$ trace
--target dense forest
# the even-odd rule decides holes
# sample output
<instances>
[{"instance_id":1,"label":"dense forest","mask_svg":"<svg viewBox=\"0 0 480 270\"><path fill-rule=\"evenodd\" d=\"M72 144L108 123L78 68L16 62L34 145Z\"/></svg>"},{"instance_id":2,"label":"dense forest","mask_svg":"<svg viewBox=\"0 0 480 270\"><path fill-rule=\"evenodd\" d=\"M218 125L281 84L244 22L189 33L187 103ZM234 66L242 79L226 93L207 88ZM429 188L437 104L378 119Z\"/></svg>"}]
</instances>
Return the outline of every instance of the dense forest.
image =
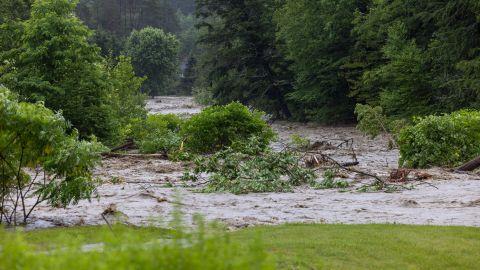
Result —
<instances>
[{"instance_id":1,"label":"dense forest","mask_svg":"<svg viewBox=\"0 0 480 270\"><path fill-rule=\"evenodd\" d=\"M85 54L85 65L104 61L116 62L119 55L128 56L137 76L147 78L142 87L143 92L152 95L194 93L199 101L210 104L225 104L236 101L261 109L278 118L333 124L351 123L355 121L354 108L357 103L381 106L388 117L395 119L455 111L464 108L479 108L480 70L480 4L473 0L437 1L422 1L396 0L392 1L344 0L340 1L276 0L241 1L189 0L82 0L76 1L36 1L42 3L51 2L53 12L74 13L65 27L72 27L70 33L72 40L58 41L60 48L47 47L60 53L68 49L67 42L76 42ZM1 1L1 3L2 53L1 80L4 85L14 90L25 84L30 85L16 91L34 99L41 95L53 109L62 108L68 116L67 103L61 106L45 96L55 92L46 88L58 88L60 79L47 74L54 72L57 64L37 66L33 57L40 57L38 31L65 31L41 26L48 19L45 8L31 13L32 0ZM94 98L89 106L99 102L102 87L92 86L91 90L69 89ZM44 82L34 87L32 72L51 83L48 87ZM62 10L62 2L75 6L74 10ZM90 126L105 125L103 116ZM79 121L72 115L67 117L75 124ZM86 67L86 73L93 73L92 69Z\"/></svg>"},{"instance_id":2,"label":"dense forest","mask_svg":"<svg viewBox=\"0 0 480 270\"><path fill-rule=\"evenodd\" d=\"M404 0L382 1L355 0L329 1L290 0L280 1L201 1L197 2L197 14L201 31L199 43L204 49L199 57L199 88L211 94L215 102L224 103L234 99L260 107L271 113L300 120L315 121L332 124L352 121L355 103L364 103L382 106L389 117L399 118L453 111L462 108L479 108L480 5L478 1L470 0L440 1L414 1Z\"/></svg>"}]
</instances>

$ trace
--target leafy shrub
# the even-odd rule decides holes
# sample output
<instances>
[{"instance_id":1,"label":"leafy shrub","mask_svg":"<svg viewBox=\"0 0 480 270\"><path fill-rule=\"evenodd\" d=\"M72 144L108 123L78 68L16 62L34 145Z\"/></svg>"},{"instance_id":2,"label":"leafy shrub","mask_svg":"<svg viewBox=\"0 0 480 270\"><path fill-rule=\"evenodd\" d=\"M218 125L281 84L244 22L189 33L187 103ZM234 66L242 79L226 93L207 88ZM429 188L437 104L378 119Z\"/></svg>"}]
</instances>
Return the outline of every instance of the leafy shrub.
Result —
<instances>
[{"instance_id":1,"label":"leafy shrub","mask_svg":"<svg viewBox=\"0 0 480 270\"><path fill-rule=\"evenodd\" d=\"M115 61L112 59L107 59L105 65L112 88L109 92L109 108L111 112L113 124L115 132L107 142L110 145L117 145L128 138L126 132L133 119L141 118L145 118L147 114L145 107L146 101L146 96L140 92L140 88L144 82L145 78L136 77L129 57L119 56Z\"/></svg>"},{"instance_id":2,"label":"leafy shrub","mask_svg":"<svg viewBox=\"0 0 480 270\"><path fill-rule=\"evenodd\" d=\"M415 126L405 128L400 132L399 141L401 158L399 165L409 167L448 166L454 166L480 155L480 112L476 111L460 111L449 114L445 114L440 116L430 116L414 119Z\"/></svg>"},{"instance_id":3,"label":"leafy shrub","mask_svg":"<svg viewBox=\"0 0 480 270\"><path fill-rule=\"evenodd\" d=\"M397 145L398 134L402 128L406 126L406 122L403 120L394 120L387 118L383 111L383 107L377 106L373 107L368 105L357 104L355 108L355 112L358 121L357 128L359 130L366 135L371 136L369 137L374 138L383 133L390 137L389 143L390 149Z\"/></svg>"},{"instance_id":4,"label":"leafy shrub","mask_svg":"<svg viewBox=\"0 0 480 270\"><path fill-rule=\"evenodd\" d=\"M310 147L311 143L311 141L307 138L303 137L298 134L292 134L294 135L290 136L291 144L293 146L297 149L302 150L306 150Z\"/></svg>"},{"instance_id":5,"label":"leafy shrub","mask_svg":"<svg viewBox=\"0 0 480 270\"><path fill-rule=\"evenodd\" d=\"M99 153L104 150L103 146L95 141L89 142L79 140L76 130L70 135L65 132L69 127L66 121L59 113L55 113L48 109L41 103L32 104L17 101L16 97L8 90L0 87L0 206L0 221L15 225L17 224L17 212L22 208L23 222L27 220L34 209L39 203L46 201L52 205L65 207L71 203L76 203L82 199L89 199L95 188L92 172L93 168L99 163ZM27 204L25 200L32 197L35 201L33 205Z\"/></svg>"},{"instance_id":6,"label":"leafy shrub","mask_svg":"<svg viewBox=\"0 0 480 270\"><path fill-rule=\"evenodd\" d=\"M212 105L214 99L213 98L212 94L207 87L193 87L192 92L195 102L202 105Z\"/></svg>"},{"instance_id":7,"label":"leafy shrub","mask_svg":"<svg viewBox=\"0 0 480 270\"><path fill-rule=\"evenodd\" d=\"M190 232L177 227L168 234L159 230L157 237L152 233L152 239L147 242L136 230L113 226L113 233L106 228L100 228L98 232L100 241L98 245L92 245L91 250L86 250L77 239L65 236L60 242L61 246L52 246L48 252L39 251L38 247L28 243L26 235L22 232L8 232L0 229L0 258L1 264L0 269L38 269L61 270L66 269L87 270L114 269L123 270L140 269L144 270L155 269L207 269L232 269L271 269L275 268L265 251L262 244L258 241L246 244L230 239L225 231L214 225L206 225L197 219L198 228Z\"/></svg>"},{"instance_id":8,"label":"leafy shrub","mask_svg":"<svg viewBox=\"0 0 480 270\"><path fill-rule=\"evenodd\" d=\"M311 186L316 189L329 189L342 188L346 188L350 186L350 185L347 181L343 181L335 180L336 174L337 173L333 170L329 169L324 172L324 179L320 182L313 182L312 180Z\"/></svg>"},{"instance_id":9,"label":"leafy shrub","mask_svg":"<svg viewBox=\"0 0 480 270\"><path fill-rule=\"evenodd\" d=\"M137 119L131 128L132 137L142 153L152 153L161 152L168 153L180 149L182 140L178 133L183 120L174 114L156 114L154 115L150 115L145 119Z\"/></svg>"},{"instance_id":10,"label":"leafy shrub","mask_svg":"<svg viewBox=\"0 0 480 270\"><path fill-rule=\"evenodd\" d=\"M205 109L200 113L195 115L185 122L181 130L181 134L185 139L187 149L197 153L209 153L217 151L229 146L236 141L246 141L253 136L257 136L259 144L263 147L267 146L274 136L273 132L266 122L262 118L262 113L257 111L251 113L248 108L237 102L233 102L225 106L213 106Z\"/></svg>"},{"instance_id":11,"label":"leafy shrub","mask_svg":"<svg viewBox=\"0 0 480 270\"><path fill-rule=\"evenodd\" d=\"M198 181L203 173L209 173L208 186L203 190L206 192L218 192L227 191L237 194L253 192L287 192L292 191L293 187L310 182L314 177L314 171L301 167L299 163L299 154L288 150L280 152L275 152L269 148L265 148L262 141L257 137L252 137L247 143L235 143L230 147L216 153L209 157L200 157L195 160L195 168L193 174L185 173L184 180L189 180Z\"/></svg>"}]
</instances>

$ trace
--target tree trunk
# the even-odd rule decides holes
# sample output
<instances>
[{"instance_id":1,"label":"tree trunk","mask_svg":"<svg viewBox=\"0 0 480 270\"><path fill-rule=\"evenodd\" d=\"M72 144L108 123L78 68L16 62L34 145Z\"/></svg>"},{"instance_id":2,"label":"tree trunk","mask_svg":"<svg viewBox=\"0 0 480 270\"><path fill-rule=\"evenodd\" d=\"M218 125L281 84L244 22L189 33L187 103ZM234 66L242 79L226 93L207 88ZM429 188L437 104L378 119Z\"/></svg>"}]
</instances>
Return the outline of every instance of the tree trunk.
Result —
<instances>
[{"instance_id":1,"label":"tree trunk","mask_svg":"<svg viewBox=\"0 0 480 270\"><path fill-rule=\"evenodd\" d=\"M479 167L480 167L480 156L468 162L457 168L457 171L472 171Z\"/></svg>"}]
</instances>

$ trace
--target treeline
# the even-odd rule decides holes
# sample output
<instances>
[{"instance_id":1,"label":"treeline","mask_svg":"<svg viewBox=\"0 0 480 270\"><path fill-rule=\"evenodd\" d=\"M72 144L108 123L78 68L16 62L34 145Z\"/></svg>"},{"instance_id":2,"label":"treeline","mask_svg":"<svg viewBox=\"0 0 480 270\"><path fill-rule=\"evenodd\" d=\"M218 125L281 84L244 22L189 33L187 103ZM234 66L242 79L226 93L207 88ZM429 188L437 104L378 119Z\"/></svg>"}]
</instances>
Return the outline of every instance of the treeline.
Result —
<instances>
[{"instance_id":1,"label":"treeline","mask_svg":"<svg viewBox=\"0 0 480 270\"><path fill-rule=\"evenodd\" d=\"M154 95L171 91L178 78L180 43L175 35L160 28L155 28L146 23L139 29L132 28L124 38L121 49L117 54L113 54L114 47L107 47L109 54L101 54L101 48L95 43L97 32L93 31L76 15L79 11L78 1L62 0L0 0L0 86L6 87L16 94L20 100L32 103L42 102L47 108L61 112L71 125L70 130L77 129L82 139L94 134L106 145L114 145L124 140L130 124L137 119L146 118L145 104L146 94ZM116 1L116 3L143 3L155 1ZM105 0L88 3L107 3ZM154 3L163 3L159 0ZM150 18L156 17L153 13Z\"/></svg>"},{"instance_id":2,"label":"treeline","mask_svg":"<svg viewBox=\"0 0 480 270\"><path fill-rule=\"evenodd\" d=\"M427 0L423 1L401 0L382 1L356 0L258 0L254 1L238 0L197 0L197 14L199 21L201 51L196 66L196 91L199 96L208 97L221 104L236 100L263 109L276 116L299 120L314 121L330 124L354 121L354 108L356 103L368 104L383 107L386 114L392 118L408 118L415 115L425 115L453 111L463 108L480 108L480 2L475 0Z\"/></svg>"},{"instance_id":3,"label":"treeline","mask_svg":"<svg viewBox=\"0 0 480 270\"><path fill-rule=\"evenodd\" d=\"M194 29L195 22L194 18L195 4L194 0L81 0L76 8L75 13L94 33L91 38L94 43L101 48L101 54L105 56L111 55L116 56L123 54L128 54L132 57L136 73L140 76L146 76L147 80L142 89L146 93L153 95L181 93L186 94L191 94L191 83L186 80L177 81L178 77L186 68L195 49L196 33ZM177 45L172 44L165 51L160 44L150 43L152 47L144 48L146 53L136 54L139 58L130 54L134 50L127 46L132 45L131 38L135 36L134 32L147 28L153 28L160 29L170 37L174 35L178 41ZM171 56L176 56L176 61L172 61ZM174 67L176 72L171 71ZM161 72L165 70L170 72Z\"/></svg>"}]
</instances>

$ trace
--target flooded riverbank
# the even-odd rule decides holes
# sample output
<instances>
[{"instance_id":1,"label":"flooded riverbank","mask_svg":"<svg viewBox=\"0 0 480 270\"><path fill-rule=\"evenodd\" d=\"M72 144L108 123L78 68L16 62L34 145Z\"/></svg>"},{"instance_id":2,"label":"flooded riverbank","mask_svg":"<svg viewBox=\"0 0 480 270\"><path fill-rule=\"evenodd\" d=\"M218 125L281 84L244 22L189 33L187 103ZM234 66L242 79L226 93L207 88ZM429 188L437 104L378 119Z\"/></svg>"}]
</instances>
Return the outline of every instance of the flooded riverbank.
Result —
<instances>
[{"instance_id":1,"label":"flooded riverbank","mask_svg":"<svg viewBox=\"0 0 480 270\"><path fill-rule=\"evenodd\" d=\"M81 201L78 205L70 206L66 209L53 208L43 204L38 207L28 227L33 228L44 227L105 224L105 216L112 221L117 218L128 224L141 225L154 224L160 220L168 219L174 206L178 204L177 195L180 199L183 212L188 217L196 213L200 213L210 220L220 220L232 228L238 228L262 224L301 223L390 223L480 226L480 180L477 174L456 174L440 168L425 170L431 177L426 181L433 185L422 184L413 189L392 193L379 192L371 193L358 192L354 188L371 181L355 174L345 174L346 178L354 187L343 192L336 190L315 190L309 187L301 187L290 193L271 193L236 195L225 193L210 194L198 193L191 189L183 187L180 177L190 164L157 159L140 159L133 157L104 159L102 166L96 170L96 175L103 183L98 188L99 197L90 201ZM295 134L308 138L312 141L327 142L335 146L347 140L351 143L359 163L357 168L386 177L398 164L399 151L387 149L387 142L385 138L370 139L362 135L353 127L323 127L318 125L286 122L274 122L271 127L278 133L278 141L273 146L277 148ZM149 113L173 113L187 116L199 112L202 108L194 104L192 97L159 97L148 102ZM338 160L349 161L352 157L349 148L340 148L325 151ZM111 212L118 212L117 217L109 216Z\"/></svg>"}]
</instances>

